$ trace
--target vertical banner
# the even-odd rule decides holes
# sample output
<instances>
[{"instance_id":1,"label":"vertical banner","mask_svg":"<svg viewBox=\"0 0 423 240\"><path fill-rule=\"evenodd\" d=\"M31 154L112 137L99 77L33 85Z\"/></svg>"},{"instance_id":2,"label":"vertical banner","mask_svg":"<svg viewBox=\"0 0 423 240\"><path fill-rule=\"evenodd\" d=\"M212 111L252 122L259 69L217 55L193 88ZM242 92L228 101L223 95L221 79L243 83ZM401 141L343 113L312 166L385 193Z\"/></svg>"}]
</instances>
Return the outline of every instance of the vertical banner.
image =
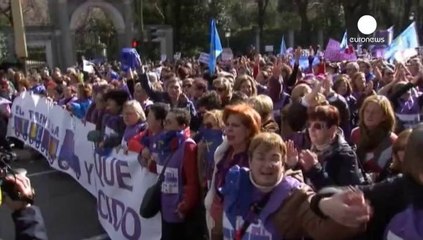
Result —
<instances>
[{"instance_id":1,"label":"vertical banner","mask_svg":"<svg viewBox=\"0 0 423 240\"><path fill-rule=\"evenodd\" d=\"M144 219L138 213L145 191L157 181L157 176L139 165L136 153L125 153L114 150L108 157L102 157L95 153L94 144L87 140L87 133L96 129L92 123L84 123L65 110L42 97L25 92L14 100L12 107L12 116L9 122L8 131L8 136L18 138L45 156L51 167L70 175L97 199L97 211L100 223L107 232L111 239L157 240L161 239L161 221L160 214L150 219Z\"/></svg>"}]
</instances>

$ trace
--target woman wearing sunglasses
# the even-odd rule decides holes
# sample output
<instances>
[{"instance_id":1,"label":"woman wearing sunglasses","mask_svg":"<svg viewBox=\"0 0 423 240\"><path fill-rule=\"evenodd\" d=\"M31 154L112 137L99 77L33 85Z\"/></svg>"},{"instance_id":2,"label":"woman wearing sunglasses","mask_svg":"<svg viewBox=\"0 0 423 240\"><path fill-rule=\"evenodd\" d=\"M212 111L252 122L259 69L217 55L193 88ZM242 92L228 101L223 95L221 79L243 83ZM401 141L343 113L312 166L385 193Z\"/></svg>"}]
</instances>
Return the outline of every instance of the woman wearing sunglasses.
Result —
<instances>
[{"instance_id":1,"label":"woman wearing sunglasses","mask_svg":"<svg viewBox=\"0 0 423 240\"><path fill-rule=\"evenodd\" d=\"M418 124L412 131L409 136L405 147L404 158L401 167L403 175L370 185L353 187L353 193L349 192L348 189L334 188L330 188L324 189L312 199L312 208L315 213L323 217L328 217L344 225L354 225L366 223L367 227L366 231L360 239L368 240L379 239L384 239L388 240L395 239L423 239L423 162L421 156L421 150L423 147L423 124ZM361 195L362 200L351 201L351 198L347 195L357 195ZM363 205L367 205L367 210Z\"/></svg>"},{"instance_id":2,"label":"woman wearing sunglasses","mask_svg":"<svg viewBox=\"0 0 423 240\"><path fill-rule=\"evenodd\" d=\"M295 163L295 159L299 159L300 165L305 175L310 181L315 189L317 190L330 185L335 185L340 186L362 184L364 180L359 168L357 158L355 153L345 139L339 125L340 121L339 113L336 107L331 105L316 106L308 112L308 132L311 142L311 146L310 150L302 150L298 157L295 149L293 149L293 142L288 142L290 161Z\"/></svg>"}]
</instances>

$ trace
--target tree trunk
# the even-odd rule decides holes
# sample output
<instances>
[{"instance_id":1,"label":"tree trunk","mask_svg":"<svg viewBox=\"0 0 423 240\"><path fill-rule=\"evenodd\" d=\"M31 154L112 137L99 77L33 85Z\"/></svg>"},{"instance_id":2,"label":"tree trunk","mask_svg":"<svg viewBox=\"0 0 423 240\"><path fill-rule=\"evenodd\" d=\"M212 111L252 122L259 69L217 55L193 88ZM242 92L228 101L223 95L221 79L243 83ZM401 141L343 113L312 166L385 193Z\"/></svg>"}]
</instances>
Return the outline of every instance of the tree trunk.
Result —
<instances>
[{"instance_id":1,"label":"tree trunk","mask_svg":"<svg viewBox=\"0 0 423 240\"><path fill-rule=\"evenodd\" d=\"M181 25L180 27L181 19L181 4L176 1L175 1L171 3L173 4L174 21L173 24L174 31L175 49L180 49L181 47L181 41L180 43L181 35Z\"/></svg>"},{"instance_id":2,"label":"tree trunk","mask_svg":"<svg viewBox=\"0 0 423 240\"><path fill-rule=\"evenodd\" d=\"M309 20L307 15L308 5L308 0L298 0L296 1L299 17L300 15L301 23L301 34L304 36L309 35L307 36L311 36L311 24ZM309 44L311 39L307 39L308 42Z\"/></svg>"},{"instance_id":3,"label":"tree trunk","mask_svg":"<svg viewBox=\"0 0 423 240\"><path fill-rule=\"evenodd\" d=\"M259 52L261 52L262 46L263 37L264 21L265 8L264 10L265 3L263 2L266 0L258 0L258 16L257 21L258 25L259 37L259 43L260 43L257 50Z\"/></svg>"}]
</instances>

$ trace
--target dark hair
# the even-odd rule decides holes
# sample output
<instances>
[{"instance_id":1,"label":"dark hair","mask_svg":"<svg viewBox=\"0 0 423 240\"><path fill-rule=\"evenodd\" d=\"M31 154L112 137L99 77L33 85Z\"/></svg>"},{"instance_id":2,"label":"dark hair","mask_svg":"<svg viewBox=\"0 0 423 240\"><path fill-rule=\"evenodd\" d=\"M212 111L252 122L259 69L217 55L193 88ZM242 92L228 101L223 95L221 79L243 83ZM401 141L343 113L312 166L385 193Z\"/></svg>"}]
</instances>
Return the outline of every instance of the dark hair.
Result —
<instances>
[{"instance_id":1,"label":"dark hair","mask_svg":"<svg viewBox=\"0 0 423 240\"><path fill-rule=\"evenodd\" d=\"M165 120L167 115L170 110L170 108L169 104L162 103L158 102L160 103L155 103L149 106L148 109L149 112L153 112L151 113L155 115L156 120L160 120L164 121Z\"/></svg>"},{"instance_id":2,"label":"dark hair","mask_svg":"<svg viewBox=\"0 0 423 240\"><path fill-rule=\"evenodd\" d=\"M209 91L211 92L207 92L197 100L197 109L201 108L199 107L204 107L208 110L219 109L221 109L222 105L222 102L217 92L215 91Z\"/></svg>"},{"instance_id":3,"label":"dark hair","mask_svg":"<svg viewBox=\"0 0 423 240\"><path fill-rule=\"evenodd\" d=\"M328 128L332 127L333 126L339 126L340 124L340 118L338 109L334 106L330 105L324 105L320 106L317 106L311 109L308 113L308 120L315 120L325 122Z\"/></svg>"},{"instance_id":4,"label":"dark hair","mask_svg":"<svg viewBox=\"0 0 423 240\"><path fill-rule=\"evenodd\" d=\"M232 97L229 103L230 104L232 104L230 105L244 103L248 100L248 96L244 93L239 91L235 91L234 93L233 91Z\"/></svg>"},{"instance_id":5,"label":"dark hair","mask_svg":"<svg viewBox=\"0 0 423 240\"><path fill-rule=\"evenodd\" d=\"M207 91L208 85L207 81L201 78L197 78L193 81L193 85L197 88L195 89L201 90L205 92Z\"/></svg>"},{"instance_id":6,"label":"dark hair","mask_svg":"<svg viewBox=\"0 0 423 240\"><path fill-rule=\"evenodd\" d=\"M106 101L110 99L115 101L119 106L123 106L123 105L129 98L129 94L126 92L128 91L120 90L111 90L104 95L104 100Z\"/></svg>"},{"instance_id":7,"label":"dark hair","mask_svg":"<svg viewBox=\"0 0 423 240\"><path fill-rule=\"evenodd\" d=\"M176 120L179 126L183 125L188 126L190 125L191 118L190 114L186 109L182 108L174 108L170 110L169 113L171 113L175 114Z\"/></svg>"}]
</instances>

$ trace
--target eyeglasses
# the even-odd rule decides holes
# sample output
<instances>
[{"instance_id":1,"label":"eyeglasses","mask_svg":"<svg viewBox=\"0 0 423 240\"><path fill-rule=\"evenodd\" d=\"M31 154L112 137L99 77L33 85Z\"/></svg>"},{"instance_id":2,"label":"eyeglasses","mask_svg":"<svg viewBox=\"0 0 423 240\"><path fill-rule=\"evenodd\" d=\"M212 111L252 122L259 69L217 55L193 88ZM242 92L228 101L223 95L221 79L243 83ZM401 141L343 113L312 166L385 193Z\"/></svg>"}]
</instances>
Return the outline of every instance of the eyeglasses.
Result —
<instances>
[{"instance_id":1,"label":"eyeglasses","mask_svg":"<svg viewBox=\"0 0 423 240\"><path fill-rule=\"evenodd\" d=\"M219 92L224 92L225 90L226 89L222 87L220 88L216 88L216 91Z\"/></svg>"},{"instance_id":2,"label":"eyeglasses","mask_svg":"<svg viewBox=\"0 0 423 240\"><path fill-rule=\"evenodd\" d=\"M319 122L316 122L312 123L308 123L308 124L307 128L310 129L321 130L326 128L326 124L324 123Z\"/></svg>"}]
</instances>

